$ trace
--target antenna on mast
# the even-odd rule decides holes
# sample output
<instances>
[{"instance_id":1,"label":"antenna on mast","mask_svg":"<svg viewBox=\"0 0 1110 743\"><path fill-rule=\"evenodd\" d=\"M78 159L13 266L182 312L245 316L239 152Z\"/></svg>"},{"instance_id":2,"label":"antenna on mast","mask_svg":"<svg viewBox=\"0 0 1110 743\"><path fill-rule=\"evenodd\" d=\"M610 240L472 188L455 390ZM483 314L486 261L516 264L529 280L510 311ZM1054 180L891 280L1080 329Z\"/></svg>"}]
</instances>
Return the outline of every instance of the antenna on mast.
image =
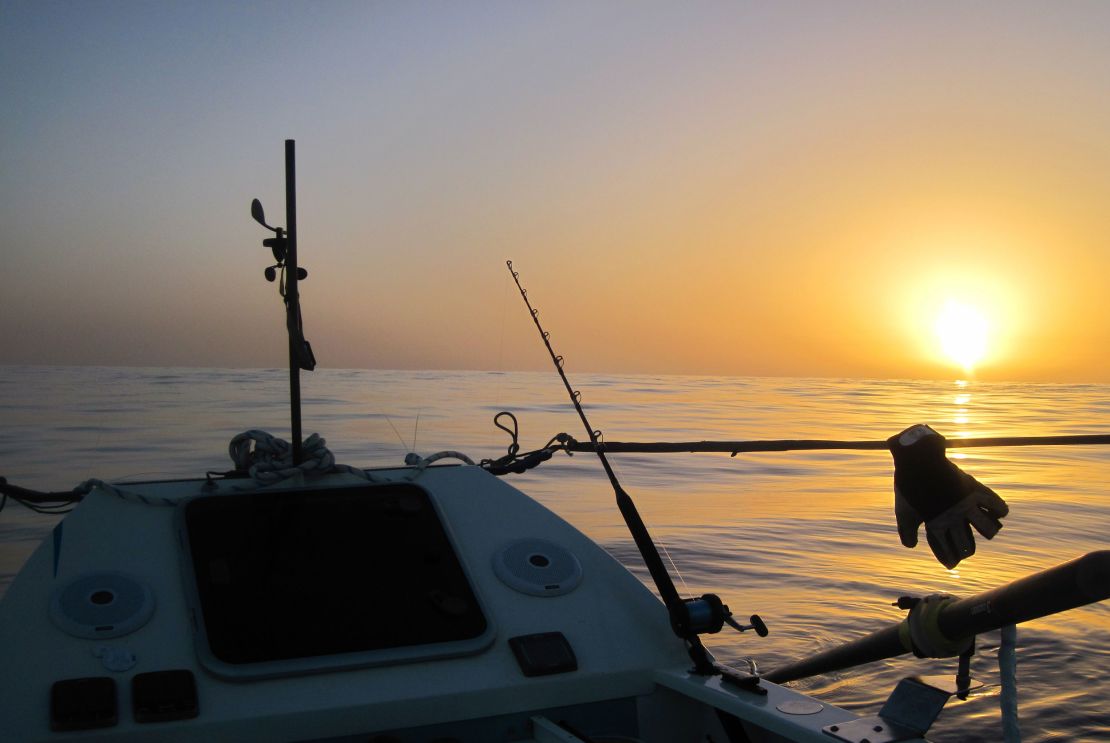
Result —
<instances>
[{"instance_id":1,"label":"antenna on mast","mask_svg":"<svg viewBox=\"0 0 1110 743\"><path fill-rule=\"evenodd\" d=\"M254 220L267 229L275 233L274 237L262 240L263 246L271 248L276 263L266 268L264 274L268 282L276 281L280 269L279 293L283 299L286 309L286 323L289 342L289 355L292 452L294 465L299 465L303 460L301 420L300 370L312 371L315 367L316 362L309 343L304 339L300 308L298 282L307 278L307 271L299 266L297 260L295 171L295 140L285 140L286 228L274 227L267 223L261 202L257 198L251 201L251 215Z\"/></svg>"}]
</instances>

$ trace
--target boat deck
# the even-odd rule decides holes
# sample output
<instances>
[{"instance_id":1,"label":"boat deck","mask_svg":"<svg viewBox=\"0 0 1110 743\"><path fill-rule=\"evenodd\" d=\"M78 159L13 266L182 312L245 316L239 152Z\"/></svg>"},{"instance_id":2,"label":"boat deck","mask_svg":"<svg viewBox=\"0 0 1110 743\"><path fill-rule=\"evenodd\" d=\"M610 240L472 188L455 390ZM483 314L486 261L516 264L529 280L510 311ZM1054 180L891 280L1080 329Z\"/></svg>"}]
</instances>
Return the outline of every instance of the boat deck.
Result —
<instances>
[{"instance_id":1,"label":"boat deck","mask_svg":"<svg viewBox=\"0 0 1110 743\"><path fill-rule=\"evenodd\" d=\"M96 489L35 552L0 604L0 723L6 740L280 740L481 741L558 740L542 717L568 736L577 730L592 740L703 741L706 729L727 740L727 717L736 716L753 740L833 740L820 728L855 716L767 682L767 696L746 692L719 679L692 676L683 643L672 634L662 603L596 543L533 500L476 467L432 467L414 482L429 496L488 622L484 631L459 645L364 651L251 663L221 661L207 641L181 506L153 505ZM50 708L56 682L107 678L115 689L114 719L78 709L68 718ZM173 501L238 492L244 481L221 481L209 490L201 480L126 486L126 492ZM145 675L186 670L195 684L195 709L171 676ZM98 692L70 691L57 705L96 707ZM96 618L110 596L119 601L120 622L97 627ZM313 483L314 488L361 487L348 475L330 475ZM429 612L429 608L382 598L384 612ZM404 482L412 469L374 471L376 479ZM150 594L124 606L124 594L133 583ZM97 589L104 576L116 576L123 584ZM365 565L366 574L390 570L390 564ZM534 578L558 567L553 584Z\"/></svg>"}]
</instances>

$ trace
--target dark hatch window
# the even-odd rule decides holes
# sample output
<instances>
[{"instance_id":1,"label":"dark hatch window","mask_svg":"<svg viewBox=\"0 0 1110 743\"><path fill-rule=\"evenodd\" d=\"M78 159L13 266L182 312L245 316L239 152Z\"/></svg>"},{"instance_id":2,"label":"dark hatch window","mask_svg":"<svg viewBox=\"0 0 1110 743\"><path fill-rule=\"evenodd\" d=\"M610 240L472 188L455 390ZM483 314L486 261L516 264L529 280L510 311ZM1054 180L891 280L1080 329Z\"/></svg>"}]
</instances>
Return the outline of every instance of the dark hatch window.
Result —
<instances>
[{"instance_id":1,"label":"dark hatch window","mask_svg":"<svg viewBox=\"0 0 1110 743\"><path fill-rule=\"evenodd\" d=\"M408 483L345 488L223 495L198 498L185 505L185 526L205 632L211 654L227 664L248 664L468 640L483 635L488 625L427 491Z\"/></svg>"}]
</instances>

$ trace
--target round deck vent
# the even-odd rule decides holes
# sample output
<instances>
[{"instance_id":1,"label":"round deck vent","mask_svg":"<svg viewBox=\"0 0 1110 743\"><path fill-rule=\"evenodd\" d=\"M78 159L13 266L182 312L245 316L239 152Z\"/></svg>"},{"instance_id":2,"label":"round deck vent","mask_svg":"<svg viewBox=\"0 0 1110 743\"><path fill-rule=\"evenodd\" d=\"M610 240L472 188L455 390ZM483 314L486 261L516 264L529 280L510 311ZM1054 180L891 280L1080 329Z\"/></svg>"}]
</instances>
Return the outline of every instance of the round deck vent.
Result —
<instances>
[{"instance_id":1,"label":"round deck vent","mask_svg":"<svg viewBox=\"0 0 1110 743\"><path fill-rule=\"evenodd\" d=\"M58 628L70 635L82 638L112 638L128 634L140 628L150 619L155 607L154 596L147 584L119 572L92 572L80 575L55 589L51 598L50 613L51 619Z\"/></svg>"},{"instance_id":2,"label":"round deck vent","mask_svg":"<svg viewBox=\"0 0 1110 743\"><path fill-rule=\"evenodd\" d=\"M496 574L505 584L522 593L535 596L556 596L568 593L576 588L582 577L582 568L577 558L570 551L552 542L535 537L514 542L494 554L493 567Z\"/></svg>"}]
</instances>

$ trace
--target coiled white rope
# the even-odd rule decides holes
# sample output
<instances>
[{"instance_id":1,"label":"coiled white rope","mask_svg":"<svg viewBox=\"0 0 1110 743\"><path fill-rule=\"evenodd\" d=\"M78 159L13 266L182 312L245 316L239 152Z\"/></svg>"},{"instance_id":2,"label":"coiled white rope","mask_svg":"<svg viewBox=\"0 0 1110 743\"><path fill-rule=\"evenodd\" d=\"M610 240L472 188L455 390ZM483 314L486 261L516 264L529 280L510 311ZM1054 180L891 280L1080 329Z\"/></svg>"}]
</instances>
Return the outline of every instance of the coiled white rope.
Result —
<instances>
[{"instance_id":1,"label":"coiled white rope","mask_svg":"<svg viewBox=\"0 0 1110 743\"><path fill-rule=\"evenodd\" d=\"M229 454L236 468L247 472L259 485L270 485L297 475L312 477L335 472L343 472L355 475L372 482L380 480L360 469L345 465L336 465L334 456L326 446L326 440L314 433L302 443L302 460L298 465L293 462L292 446L284 440L257 429L251 429L235 436L229 444Z\"/></svg>"},{"instance_id":2,"label":"coiled white rope","mask_svg":"<svg viewBox=\"0 0 1110 743\"><path fill-rule=\"evenodd\" d=\"M262 430L253 429L235 436L229 444L229 453L237 469L246 470L255 481L263 485L275 483L298 474L309 476L337 472L344 472L353 474L372 482L384 481L356 467L336 464L333 454L325 447L326 440L314 432L302 445L302 463L293 466L291 444ZM415 480L434 462L447 458L458 459L469 465L475 465L474 461L465 454L450 449L424 457L410 452L405 458L405 463L415 469L405 477L408 481Z\"/></svg>"},{"instance_id":3,"label":"coiled white rope","mask_svg":"<svg viewBox=\"0 0 1110 743\"><path fill-rule=\"evenodd\" d=\"M334 456L327 448L325 439L314 433L303 442L302 449L302 460L300 464L293 464L292 446L286 441L259 429L251 429L235 436L229 443L228 451L236 469L247 473L260 486L272 485L296 476L315 477L333 473L347 473L371 482L383 482L388 481L355 467L336 464ZM144 495L98 479L88 479L76 488L77 492L87 493L99 489L127 501L156 506L175 506L180 499ZM416 480L432 463L445 458L459 459L469 465L474 465L473 460L463 453L447 450L423 458L413 452L406 456L405 463L414 469L404 477L409 481Z\"/></svg>"}]
</instances>

